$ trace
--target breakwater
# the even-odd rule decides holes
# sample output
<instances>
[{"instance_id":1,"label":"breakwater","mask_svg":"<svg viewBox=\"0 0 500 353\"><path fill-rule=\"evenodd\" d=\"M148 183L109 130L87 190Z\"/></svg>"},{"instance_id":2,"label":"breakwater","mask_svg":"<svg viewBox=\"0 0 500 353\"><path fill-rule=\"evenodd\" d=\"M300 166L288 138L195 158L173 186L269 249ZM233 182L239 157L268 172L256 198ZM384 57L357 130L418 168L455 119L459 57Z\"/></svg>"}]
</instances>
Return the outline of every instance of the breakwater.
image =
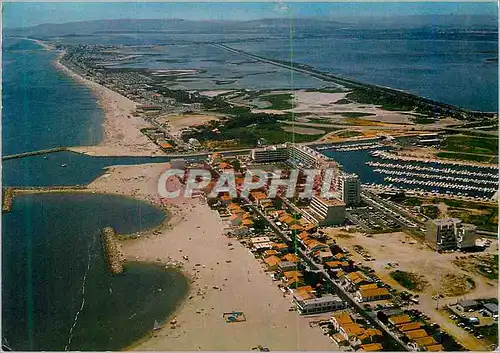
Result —
<instances>
[{"instance_id":1,"label":"breakwater","mask_svg":"<svg viewBox=\"0 0 500 353\"><path fill-rule=\"evenodd\" d=\"M65 151L69 148L65 147L57 147L55 148L45 149L27 152L15 154L10 155L2 156L2 161L13 159L23 158L26 157L40 155L58 152Z\"/></svg>"},{"instance_id":2,"label":"breakwater","mask_svg":"<svg viewBox=\"0 0 500 353\"><path fill-rule=\"evenodd\" d=\"M39 193L62 192L75 192L84 190L88 187L85 185L76 185L72 186L62 186L40 187L10 187L2 188L2 212L10 212L12 209L12 205L14 198L17 194L26 193Z\"/></svg>"},{"instance_id":3,"label":"breakwater","mask_svg":"<svg viewBox=\"0 0 500 353\"><path fill-rule=\"evenodd\" d=\"M2 191L2 212L10 212L12 208L12 203L14 195L13 190L9 188L4 188Z\"/></svg>"},{"instance_id":4,"label":"breakwater","mask_svg":"<svg viewBox=\"0 0 500 353\"><path fill-rule=\"evenodd\" d=\"M116 243L115 230L111 227L105 227L102 232L101 235L105 257L108 265L108 269L111 274L119 274L124 271L123 262L119 251Z\"/></svg>"}]
</instances>

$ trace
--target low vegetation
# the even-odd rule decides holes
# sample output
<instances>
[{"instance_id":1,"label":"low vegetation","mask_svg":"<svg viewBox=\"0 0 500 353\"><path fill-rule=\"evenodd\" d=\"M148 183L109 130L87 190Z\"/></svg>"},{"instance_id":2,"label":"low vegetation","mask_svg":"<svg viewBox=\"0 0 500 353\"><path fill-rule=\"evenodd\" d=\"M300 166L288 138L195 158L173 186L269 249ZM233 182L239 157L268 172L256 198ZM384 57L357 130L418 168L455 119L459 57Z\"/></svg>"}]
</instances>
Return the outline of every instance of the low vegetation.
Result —
<instances>
[{"instance_id":1,"label":"low vegetation","mask_svg":"<svg viewBox=\"0 0 500 353\"><path fill-rule=\"evenodd\" d=\"M410 206L419 206L429 204L437 205L438 203L443 202L447 207L447 216L460 219L465 223L475 224L479 230L483 230L496 232L498 225L498 214L499 210L497 205L482 203L460 200L445 198L425 198L409 197L404 200L403 204Z\"/></svg>"},{"instance_id":2,"label":"low vegetation","mask_svg":"<svg viewBox=\"0 0 500 353\"><path fill-rule=\"evenodd\" d=\"M259 139L264 139L269 144L279 144L287 141L304 142L314 141L323 136L323 133L316 135L295 133L284 131L283 128L284 125L277 120L290 120L291 117L287 115L277 115L262 113L252 113L248 107L236 107L228 110L232 112L231 116L225 120L213 121L205 125L197 127L188 131L183 134L183 139L195 138L202 142L215 141L234 140L239 147L252 147L256 146ZM333 129L328 129L324 128L325 132L333 131Z\"/></svg>"},{"instance_id":3,"label":"low vegetation","mask_svg":"<svg viewBox=\"0 0 500 353\"><path fill-rule=\"evenodd\" d=\"M272 105L266 109L269 109L281 110L292 109L293 107L293 100L294 98L292 94L286 93L282 93L284 94L272 94L260 97L263 100L267 101Z\"/></svg>"},{"instance_id":4,"label":"low vegetation","mask_svg":"<svg viewBox=\"0 0 500 353\"><path fill-rule=\"evenodd\" d=\"M428 284L428 282L421 275L409 272L401 271L402 270L397 270L390 273L390 276L401 285L406 288L413 291L419 292L424 290Z\"/></svg>"},{"instance_id":5,"label":"low vegetation","mask_svg":"<svg viewBox=\"0 0 500 353\"><path fill-rule=\"evenodd\" d=\"M474 280L470 277L465 275L459 275L451 273L448 273L441 276L440 287L439 293L432 293L435 294L440 294L446 297L451 297L460 296L470 292L475 289L475 284Z\"/></svg>"},{"instance_id":6,"label":"low vegetation","mask_svg":"<svg viewBox=\"0 0 500 353\"><path fill-rule=\"evenodd\" d=\"M441 146L441 150L456 152L471 153L479 154L486 155L484 154L495 155L498 153L498 137L484 137L465 135L452 135L447 137L442 141Z\"/></svg>"},{"instance_id":7,"label":"low vegetation","mask_svg":"<svg viewBox=\"0 0 500 353\"><path fill-rule=\"evenodd\" d=\"M349 130L345 130L337 133L335 135L339 137L347 138L359 136L363 136L364 135L362 132Z\"/></svg>"},{"instance_id":8,"label":"low vegetation","mask_svg":"<svg viewBox=\"0 0 500 353\"><path fill-rule=\"evenodd\" d=\"M491 163L494 156L489 156L473 154L460 153L446 152L439 152L435 155L440 158L441 158L457 160L480 162Z\"/></svg>"},{"instance_id":9,"label":"low vegetation","mask_svg":"<svg viewBox=\"0 0 500 353\"><path fill-rule=\"evenodd\" d=\"M421 206L421 213L428 217L432 219L437 219L439 215L439 210L437 206L435 205L425 205Z\"/></svg>"},{"instance_id":10,"label":"low vegetation","mask_svg":"<svg viewBox=\"0 0 500 353\"><path fill-rule=\"evenodd\" d=\"M343 117L350 118L358 118L368 116L373 116L377 115L373 113L359 112L340 112L339 115L340 113Z\"/></svg>"},{"instance_id":11,"label":"low vegetation","mask_svg":"<svg viewBox=\"0 0 500 353\"><path fill-rule=\"evenodd\" d=\"M431 117L416 116L412 118L411 117L411 121L416 124L433 124L437 122L438 120Z\"/></svg>"},{"instance_id":12,"label":"low vegetation","mask_svg":"<svg viewBox=\"0 0 500 353\"><path fill-rule=\"evenodd\" d=\"M498 225L498 206L456 200L448 199L441 200L448 206L448 216L461 219L465 223L475 224L480 230L492 231L496 232Z\"/></svg>"},{"instance_id":13,"label":"low vegetation","mask_svg":"<svg viewBox=\"0 0 500 353\"><path fill-rule=\"evenodd\" d=\"M457 266L469 272L478 273L485 277L489 279L498 281L499 269L498 259L498 255L490 254L481 254L483 255L461 256L458 257L452 262Z\"/></svg>"}]
</instances>

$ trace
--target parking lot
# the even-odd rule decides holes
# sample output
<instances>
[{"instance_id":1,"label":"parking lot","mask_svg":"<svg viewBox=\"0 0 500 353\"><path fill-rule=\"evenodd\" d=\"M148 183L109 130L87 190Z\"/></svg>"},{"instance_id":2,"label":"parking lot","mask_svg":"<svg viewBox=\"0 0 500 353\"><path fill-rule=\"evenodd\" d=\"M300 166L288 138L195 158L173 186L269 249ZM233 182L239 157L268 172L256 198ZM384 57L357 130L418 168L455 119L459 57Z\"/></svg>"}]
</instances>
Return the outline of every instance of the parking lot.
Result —
<instances>
[{"instance_id":1,"label":"parking lot","mask_svg":"<svg viewBox=\"0 0 500 353\"><path fill-rule=\"evenodd\" d=\"M485 333L493 334L493 330L492 325L497 325L497 321L492 317L487 314L483 309L470 309L464 312L457 309L456 305L448 305L446 309L447 309L449 314L448 316L457 326L473 335L478 339L482 339L485 338Z\"/></svg>"},{"instance_id":2,"label":"parking lot","mask_svg":"<svg viewBox=\"0 0 500 353\"><path fill-rule=\"evenodd\" d=\"M457 256L472 256L471 254L455 253L438 254L403 232L376 234L351 233L347 236L335 236L341 232L333 229L327 233L341 246L349 251L352 255L352 259L362 266L367 266L384 282L401 291L407 291L414 295L419 295L419 304L405 302L412 308L419 309L431 318L432 322L438 323L448 332L459 338L468 349L486 347L487 343L482 343L468 332L458 327L447 315L442 316L441 310L436 310L437 302L435 295L437 292L441 293L443 286L448 286L450 281L443 283L443 279L448 275L461 276L469 276L474 282L474 288L457 296L443 297L439 298L439 307L443 308L446 304L450 304L460 300L465 296L469 298L488 298L497 297L498 283L478 274L465 271L453 263ZM391 272L397 269L421 275L428 283L427 287L420 293L409 291L403 287L390 276ZM493 246L487 251L496 251L497 247Z\"/></svg>"},{"instance_id":3,"label":"parking lot","mask_svg":"<svg viewBox=\"0 0 500 353\"><path fill-rule=\"evenodd\" d=\"M357 208L347 211L347 218L353 223L360 226L365 232L374 233L387 232L394 231L400 229L399 224L390 217L378 210L370 206L365 207L361 207Z\"/></svg>"}]
</instances>

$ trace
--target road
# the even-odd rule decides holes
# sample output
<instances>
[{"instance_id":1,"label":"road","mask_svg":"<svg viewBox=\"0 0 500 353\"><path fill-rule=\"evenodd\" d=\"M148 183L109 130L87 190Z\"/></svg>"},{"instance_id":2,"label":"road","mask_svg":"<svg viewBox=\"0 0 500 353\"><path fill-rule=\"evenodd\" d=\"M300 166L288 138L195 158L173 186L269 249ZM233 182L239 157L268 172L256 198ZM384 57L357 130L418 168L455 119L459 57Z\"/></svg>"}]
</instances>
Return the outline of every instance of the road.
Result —
<instances>
[{"instance_id":1,"label":"road","mask_svg":"<svg viewBox=\"0 0 500 353\"><path fill-rule=\"evenodd\" d=\"M408 351L409 350L406 345L377 318L374 313L370 313L365 310L360 303L359 303L343 288L339 284L335 282L321 265L316 263L311 257L298 247L295 247L297 255L312 265L315 272L320 272L327 281L335 287L337 292L342 299L345 300L353 306L357 311L371 322L389 337L393 339L401 349ZM265 219L278 235L287 243L293 242L293 239L284 232L270 219L249 200L245 198L245 202L249 203L255 212ZM289 204L288 200L284 201Z\"/></svg>"},{"instance_id":2,"label":"road","mask_svg":"<svg viewBox=\"0 0 500 353\"><path fill-rule=\"evenodd\" d=\"M295 245L296 254L311 265L312 269L316 272L320 272L326 280L336 288L336 291L341 298L352 305L356 310L359 313L366 318L383 332L385 336L391 338L396 345L401 349L405 351L409 351L408 347L376 317L374 313L367 312L353 297L331 278L329 274L307 254L303 250L296 246ZM256 213L268 223L278 236L280 236L285 242L289 244L293 242L293 239L279 228L273 220L269 218L252 202L246 197L241 196L245 203ZM282 199L287 204L292 204L283 197ZM216 174L220 175L218 171L211 167ZM297 209L294 205L293 209Z\"/></svg>"},{"instance_id":3,"label":"road","mask_svg":"<svg viewBox=\"0 0 500 353\"><path fill-rule=\"evenodd\" d=\"M276 66L281 67L311 76L328 82L332 82L349 87L356 87L367 88L381 92L404 97L429 106L435 111L443 113L455 113L468 116L477 116L482 117L485 115L492 116L496 113L486 113L470 111L465 109L448 104L431 100L423 97L417 96L408 92L388 87L365 83L333 75L329 73L322 72L304 64L274 60L246 52L241 50L235 49L223 44L215 44L214 42L213 46L236 54L262 62Z\"/></svg>"}]
</instances>

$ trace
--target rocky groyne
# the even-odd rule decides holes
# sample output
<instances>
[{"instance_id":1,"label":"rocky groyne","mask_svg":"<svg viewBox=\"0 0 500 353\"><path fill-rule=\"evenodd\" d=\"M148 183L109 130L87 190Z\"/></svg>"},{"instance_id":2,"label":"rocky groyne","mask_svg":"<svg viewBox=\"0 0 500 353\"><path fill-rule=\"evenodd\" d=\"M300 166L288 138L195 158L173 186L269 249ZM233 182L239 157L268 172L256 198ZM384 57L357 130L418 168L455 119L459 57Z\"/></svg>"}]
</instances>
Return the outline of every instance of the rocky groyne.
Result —
<instances>
[{"instance_id":1,"label":"rocky groyne","mask_svg":"<svg viewBox=\"0 0 500 353\"><path fill-rule=\"evenodd\" d=\"M14 194L13 190L9 188L4 188L2 191L2 212L10 212L12 208L12 205Z\"/></svg>"},{"instance_id":2,"label":"rocky groyne","mask_svg":"<svg viewBox=\"0 0 500 353\"><path fill-rule=\"evenodd\" d=\"M112 227L107 227L103 229L101 236L103 245L104 254L108 265L109 272L112 274L121 274L124 270L122 258L116 242L116 233Z\"/></svg>"}]
</instances>

